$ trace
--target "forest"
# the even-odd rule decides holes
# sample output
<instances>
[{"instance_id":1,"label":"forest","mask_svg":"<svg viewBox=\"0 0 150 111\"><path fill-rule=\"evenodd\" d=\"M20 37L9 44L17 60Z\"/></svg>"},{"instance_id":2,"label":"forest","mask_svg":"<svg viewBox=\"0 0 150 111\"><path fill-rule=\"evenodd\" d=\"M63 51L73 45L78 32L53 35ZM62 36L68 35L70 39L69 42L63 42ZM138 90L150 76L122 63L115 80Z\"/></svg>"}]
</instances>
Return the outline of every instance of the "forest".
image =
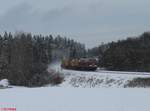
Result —
<instances>
[{"instance_id":1,"label":"forest","mask_svg":"<svg viewBox=\"0 0 150 111\"><path fill-rule=\"evenodd\" d=\"M150 72L150 32L144 32L143 34L137 37L129 37L125 40L119 40L116 42L112 42L105 44L101 44L100 46L93 48L88 51L89 55L94 57L94 56L99 58L99 67L102 67L106 69L106 70L123 71L135 71L146 72Z\"/></svg>"},{"instance_id":2,"label":"forest","mask_svg":"<svg viewBox=\"0 0 150 111\"><path fill-rule=\"evenodd\" d=\"M45 85L50 83L54 85L59 83L62 81L63 77L62 77L58 74L52 74L57 72L51 72L51 74L47 71L48 65L52 63L54 61L69 57L72 58L85 56L86 51L84 45L77 42L71 39L67 39L66 37L62 37L58 35L57 37L53 37L52 35L47 36L37 35L33 35L30 33L18 32L14 34L13 34L6 32L2 35L0 35L0 80L3 79L7 78L9 80L10 84L15 85L33 87Z\"/></svg>"}]
</instances>

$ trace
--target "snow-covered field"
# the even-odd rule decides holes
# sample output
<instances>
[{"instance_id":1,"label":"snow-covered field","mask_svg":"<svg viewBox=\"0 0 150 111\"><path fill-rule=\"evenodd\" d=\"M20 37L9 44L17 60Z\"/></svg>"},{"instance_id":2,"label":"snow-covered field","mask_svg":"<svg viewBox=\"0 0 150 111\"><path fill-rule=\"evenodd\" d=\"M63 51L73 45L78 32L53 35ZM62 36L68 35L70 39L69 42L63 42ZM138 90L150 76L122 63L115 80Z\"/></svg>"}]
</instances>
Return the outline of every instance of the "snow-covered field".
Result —
<instances>
[{"instance_id":1,"label":"snow-covered field","mask_svg":"<svg viewBox=\"0 0 150 111\"><path fill-rule=\"evenodd\" d=\"M108 89L100 88L92 88L94 89L88 88L69 88L49 87L44 87L42 88L18 88L6 89L0 90L0 106L3 107L14 107L19 111L150 111L150 104L149 106L150 100L150 90L148 89L123 89L119 88L119 89L112 88Z\"/></svg>"},{"instance_id":2,"label":"snow-covered field","mask_svg":"<svg viewBox=\"0 0 150 111\"><path fill-rule=\"evenodd\" d=\"M94 72L80 71L69 70L65 70L60 68L60 64L58 63L51 65L50 68L51 69L53 69L63 74L64 74L65 80L60 86L63 87L72 87L89 88L123 88L129 81L139 77L146 78L150 78L150 73L136 72L128 72L114 71L110 71L98 70Z\"/></svg>"},{"instance_id":3,"label":"snow-covered field","mask_svg":"<svg viewBox=\"0 0 150 111\"><path fill-rule=\"evenodd\" d=\"M65 80L61 85L53 87L48 86L46 87L34 88L16 87L5 89L0 89L0 111L2 111L1 108L16 108L17 111L150 111L150 90L145 88L131 88L123 88L123 87L127 82L127 81L137 77L150 77L149 73L137 73L133 72L129 73L125 72L115 72L105 71L89 72L77 71L67 70L63 70L58 66L60 65L55 65L50 67L64 74ZM8 85L7 81L5 80L6 81L1 81L0 83L4 85ZM74 88L77 87L79 88Z\"/></svg>"}]
</instances>

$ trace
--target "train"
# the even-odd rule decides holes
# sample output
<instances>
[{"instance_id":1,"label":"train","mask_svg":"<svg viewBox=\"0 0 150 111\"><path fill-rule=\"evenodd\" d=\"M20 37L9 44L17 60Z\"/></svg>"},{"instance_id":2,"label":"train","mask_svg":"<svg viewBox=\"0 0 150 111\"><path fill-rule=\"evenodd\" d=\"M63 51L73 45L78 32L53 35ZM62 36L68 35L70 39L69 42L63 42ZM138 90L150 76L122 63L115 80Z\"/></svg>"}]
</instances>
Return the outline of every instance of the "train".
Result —
<instances>
[{"instance_id":1,"label":"train","mask_svg":"<svg viewBox=\"0 0 150 111\"><path fill-rule=\"evenodd\" d=\"M78 70L81 71L93 71L97 70L98 66L98 60L94 58L82 58L78 59L66 59L62 60L61 67L64 69Z\"/></svg>"}]
</instances>

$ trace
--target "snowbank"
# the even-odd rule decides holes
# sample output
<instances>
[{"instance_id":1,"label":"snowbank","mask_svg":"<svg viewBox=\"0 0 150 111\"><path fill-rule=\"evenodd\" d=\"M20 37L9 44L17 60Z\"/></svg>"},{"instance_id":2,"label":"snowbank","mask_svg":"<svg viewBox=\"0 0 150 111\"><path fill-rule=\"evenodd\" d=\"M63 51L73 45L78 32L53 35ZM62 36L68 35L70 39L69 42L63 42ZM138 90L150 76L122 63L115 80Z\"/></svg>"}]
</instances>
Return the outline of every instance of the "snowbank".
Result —
<instances>
[{"instance_id":1,"label":"snowbank","mask_svg":"<svg viewBox=\"0 0 150 111\"><path fill-rule=\"evenodd\" d=\"M64 74L65 80L60 86L63 87L72 87L89 88L122 88L126 86L129 82L130 81L136 78L142 77L146 78L150 78L150 73L142 72L130 72L112 71L108 71L100 70L96 72L85 71L81 71L67 70L61 69L60 64L61 63L56 63L52 65L51 64L50 68L60 72Z\"/></svg>"},{"instance_id":2,"label":"snowbank","mask_svg":"<svg viewBox=\"0 0 150 111\"><path fill-rule=\"evenodd\" d=\"M4 79L0 81L0 87L8 87L9 84L8 79Z\"/></svg>"}]
</instances>

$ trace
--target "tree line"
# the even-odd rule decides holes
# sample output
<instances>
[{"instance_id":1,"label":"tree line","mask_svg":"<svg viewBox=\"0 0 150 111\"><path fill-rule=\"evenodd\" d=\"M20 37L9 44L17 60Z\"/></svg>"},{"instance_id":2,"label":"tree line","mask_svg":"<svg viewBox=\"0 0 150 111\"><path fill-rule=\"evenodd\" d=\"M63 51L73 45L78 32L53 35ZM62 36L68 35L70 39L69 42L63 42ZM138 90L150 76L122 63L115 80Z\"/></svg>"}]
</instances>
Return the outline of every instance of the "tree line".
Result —
<instances>
[{"instance_id":1,"label":"tree line","mask_svg":"<svg viewBox=\"0 0 150 111\"><path fill-rule=\"evenodd\" d=\"M144 33L138 37L130 37L125 40L119 40L116 42L112 42L107 44L103 44L98 47L96 47L90 50L89 53L90 53L90 55L92 51L96 53L92 53L93 54L92 56L100 57L99 58L99 66L102 67L103 67L109 70L126 71L145 71L149 72L150 70L150 32L146 32Z\"/></svg>"},{"instance_id":2,"label":"tree line","mask_svg":"<svg viewBox=\"0 0 150 111\"><path fill-rule=\"evenodd\" d=\"M60 36L54 37L51 35L46 36L38 35L32 35L31 33L27 33L21 32L13 34L11 33L6 32L2 35L0 35L0 79L4 79L7 78L12 85L17 85L33 87L34 86L41 86L45 84L51 83L54 84L58 83L62 81L61 77L55 74L55 76L47 71L48 65L49 64L53 61L57 59L61 59L64 57L79 57L84 56L85 52L85 46L71 39L69 39Z\"/></svg>"}]
</instances>

